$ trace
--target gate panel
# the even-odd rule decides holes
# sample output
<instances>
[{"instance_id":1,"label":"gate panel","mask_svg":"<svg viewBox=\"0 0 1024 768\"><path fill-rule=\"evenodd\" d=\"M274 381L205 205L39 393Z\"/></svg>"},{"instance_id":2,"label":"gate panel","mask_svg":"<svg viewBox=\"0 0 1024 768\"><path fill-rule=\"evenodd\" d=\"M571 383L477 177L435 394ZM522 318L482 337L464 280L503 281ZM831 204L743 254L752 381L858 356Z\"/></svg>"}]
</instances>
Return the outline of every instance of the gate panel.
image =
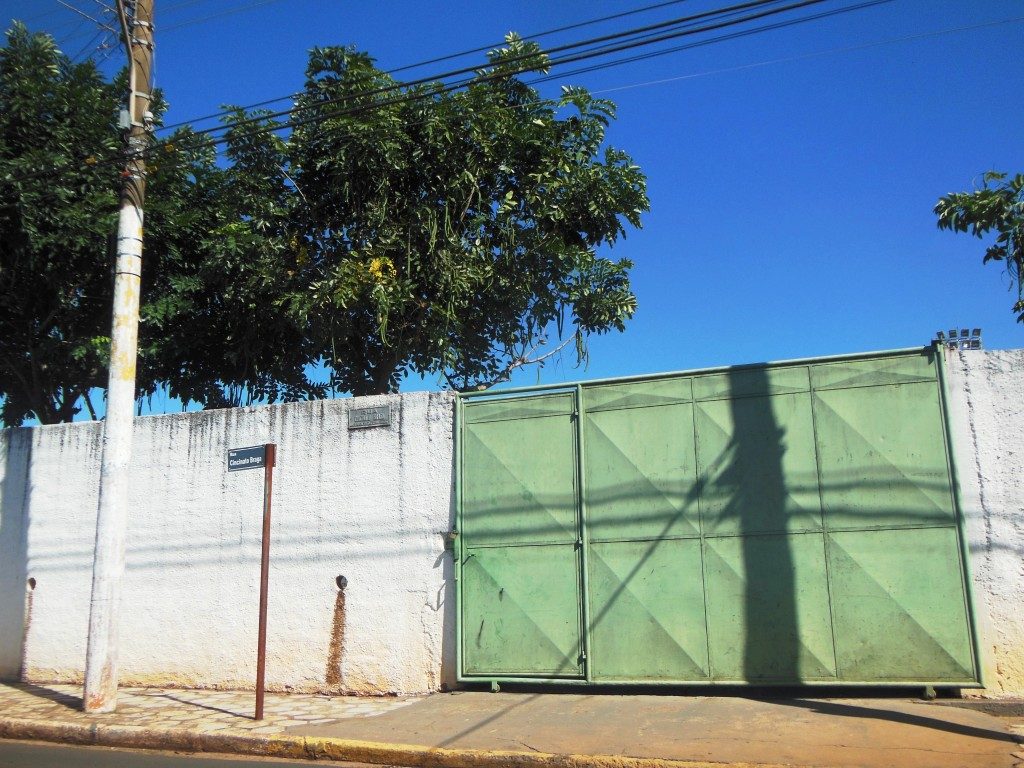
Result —
<instances>
[{"instance_id":1,"label":"gate panel","mask_svg":"<svg viewBox=\"0 0 1024 768\"><path fill-rule=\"evenodd\" d=\"M466 674L534 675L548 677L577 677L581 675L577 552L574 545L540 545L536 546L488 547L470 549L464 559L462 569L465 606L463 635Z\"/></svg>"},{"instance_id":2,"label":"gate panel","mask_svg":"<svg viewBox=\"0 0 1024 768\"><path fill-rule=\"evenodd\" d=\"M463 670L467 675L482 674L510 676L581 677L581 609L578 507L574 413L575 401L571 393L496 400L467 405L463 431L461 565Z\"/></svg>"},{"instance_id":3,"label":"gate panel","mask_svg":"<svg viewBox=\"0 0 1024 768\"><path fill-rule=\"evenodd\" d=\"M589 547L591 603L590 633L594 680L650 680L701 681L709 679L700 542L700 538L596 543Z\"/></svg>"},{"instance_id":4,"label":"gate panel","mask_svg":"<svg viewBox=\"0 0 1024 768\"><path fill-rule=\"evenodd\" d=\"M818 449L821 465L822 491L826 519L830 528L849 528L950 525L955 522L936 383L926 382L816 391L814 403Z\"/></svg>"},{"instance_id":5,"label":"gate panel","mask_svg":"<svg viewBox=\"0 0 1024 768\"><path fill-rule=\"evenodd\" d=\"M844 678L854 680L919 680L933 682L970 680L974 677L967 610L962 594L962 576L955 528L933 529L844 532L830 534L830 558L832 574L838 660Z\"/></svg>"},{"instance_id":6,"label":"gate panel","mask_svg":"<svg viewBox=\"0 0 1024 768\"><path fill-rule=\"evenodd\" d=\"M622 539L657 539L676 536L698 536L700 529L695 487L696 477L691 403L592 412L587 411L585 425L586 465L586 505L588 528L591 540Z\"/></svg>"},{"instance_id":7,"label":"gate panel","mask_svg":"<svg viewBox=\"0 0 1024 768\"><path fill-rule=\"evenodd\" d=\"M972 686L979 682L959 509L956 505L936 352L920 350L579 385L574 392L463 401L460 435L460 674L470 678L564 678L597 682L794 684L799 683L891 683Z\"/></svg>"},{"instance_id":8,"label":"gate panel","mask_svg":"<svg viewBox=\"0 0 1024 768\"><path fill-rule=\"evenodd\" d=\"M463 526L467 544L490 544L575 542L578 537L578 518L575 477L575 440L572 420L573 400L571 394L534 398L541 403L524 405L516 400L489 402L467 407L467 421L464 437Z\"/></svg>"},{"instance_id":9,"label":"gate panel","mask_svg":"<svg viewBox=\"0 0 1024 768\"><path fill-rule=\"evenodd\" d=\"M818 490L814 440L809 394L800 393L761 397L751 397L698 403L696 419L699 474L703 481L700 503L704 535L728 535L809 531L821 531L821 504Z\"/></svg>"},{"instance_id":10,"label":"gate panel","mask_svg":"<svg viewBox=\"0 0 1024 768\"><path fill-rule=\"evenodd\" d=\"M585 505L589 538L590 631L592 674L594 680L659 680L700 681L709 679L700 543L690 379L671 379L655 382L584 390L584 442L586 454Z\"/></svg>"},{"instance_id":11,"label":"gate panel","mask_svg":"<svg viewBox=\"0 0 1024 768\"><path fill-rule=\"evenodd\" d=\"M713 679L721 681L784 682L834 680L836 675L823 536L811 534L708 538L705 543L709 638Z\"/></svg>"}]
</instances>

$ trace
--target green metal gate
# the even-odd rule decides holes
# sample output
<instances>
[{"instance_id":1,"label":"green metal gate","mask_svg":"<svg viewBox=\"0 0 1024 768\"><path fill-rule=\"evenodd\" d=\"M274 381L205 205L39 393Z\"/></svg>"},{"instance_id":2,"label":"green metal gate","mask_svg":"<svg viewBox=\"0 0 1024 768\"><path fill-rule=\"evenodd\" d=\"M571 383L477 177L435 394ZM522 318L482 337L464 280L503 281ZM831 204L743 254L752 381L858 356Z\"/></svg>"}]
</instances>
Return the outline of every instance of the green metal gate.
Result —
<instances>
[{"instance_id":1,"label":"green metal gate","mask_svg":"<svg viewBox=\"0 0 1024 768\"><path fill-rule=\"evenodd\" d=\"M459 675L462 680L553 680L601 683L916 684L975 686L980 684L961 519L945 421L941 354L923 349L460 396L457 409L457 570Z\"/></svg>"}]
</instances>

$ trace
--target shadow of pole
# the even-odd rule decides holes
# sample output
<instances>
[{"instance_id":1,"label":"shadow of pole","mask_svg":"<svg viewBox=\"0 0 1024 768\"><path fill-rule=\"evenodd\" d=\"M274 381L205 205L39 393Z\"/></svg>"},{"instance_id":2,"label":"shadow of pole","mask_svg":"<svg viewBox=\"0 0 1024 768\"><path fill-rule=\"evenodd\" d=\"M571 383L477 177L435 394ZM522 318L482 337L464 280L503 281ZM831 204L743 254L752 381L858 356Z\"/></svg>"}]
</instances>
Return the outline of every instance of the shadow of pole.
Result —
<instances>
[{"instance_id":1,"label":"shadow of pole","mask_svg":"<svg viewBox=\"0 0 1024 768\"><path fill-rule=\"evenodd\" d=\"M784 453L783 434L772 409L772 398L767 396L745 397L734 396L729 403L733 423L731 461L722 473L721 484L729 495L723 516L738 520L743 567L744 613L742 675L747 682L773 681L796 682L800 680L800 652L794 559L787 531L786 487L782 462ZM736 381L736 372L729 373L732 392L745 391L769 392L767 373L763 368L742 372L742 385Z\"/></svg>"},{"instance_id":2,"label":"shadow of pole","mask_svg":"<svg viewBox=\"0 0 1024 768\"><path fill-rule=\"evenodd\" d=\"M28 428L10 428L0 432L0 448L3 452L4 473L0 486L0 679L19 680L24 674L27 635L26 618L26 603L28 590L27 557L28 511L28 478L32 452L32 430Z\"/></svg>"}]
</instances>

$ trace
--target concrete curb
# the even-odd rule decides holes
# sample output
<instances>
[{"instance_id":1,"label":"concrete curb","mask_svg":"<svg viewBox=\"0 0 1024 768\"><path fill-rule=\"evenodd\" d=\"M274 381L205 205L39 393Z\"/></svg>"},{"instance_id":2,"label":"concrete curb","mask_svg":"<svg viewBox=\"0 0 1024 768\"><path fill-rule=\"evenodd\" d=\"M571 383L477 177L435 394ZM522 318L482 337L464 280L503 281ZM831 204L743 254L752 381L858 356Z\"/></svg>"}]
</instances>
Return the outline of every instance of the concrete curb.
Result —
<instances>
[{"instance_id":1,"label":"concrete curb","mask_svg":"<svg viewBox=\"0 0 1024 768\"><path fill-rule=\"evenodd\" d=\"M0 717L0 739L30 740L90 746L229 754L304 760L327 760L410 766L420 768L794 768L789 765L762 763L697 761L612 755L584 755L492 750L437 748L413 745L279 734L274 736L207 733L183 730L165 730L139 726L105 725L101 723L60 723Z\"/></svg>"}]
</instances>

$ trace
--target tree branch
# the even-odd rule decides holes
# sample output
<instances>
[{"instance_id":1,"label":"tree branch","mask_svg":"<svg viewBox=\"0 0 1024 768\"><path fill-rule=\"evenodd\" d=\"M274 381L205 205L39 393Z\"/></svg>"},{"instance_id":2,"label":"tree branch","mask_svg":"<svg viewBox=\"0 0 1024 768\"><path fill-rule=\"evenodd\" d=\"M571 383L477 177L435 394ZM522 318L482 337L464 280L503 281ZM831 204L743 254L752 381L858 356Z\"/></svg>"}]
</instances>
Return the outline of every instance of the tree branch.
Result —
<instances>
[{"instance_id":1,"label":"tree branch","mask_svg":"<svg viewBox=\"0 0 1024 768\"><path fill-rule=\"evenodd\" d=\"M559 353L571 342L575 340L579 332L575 333L564 340L558 345L543 355L531 359L529 355L535 353L541 344L539 343L515 358L499 373L488 381L478 382L473 388L478 391L488 389L498 384L509 380L511 373L516 369L530 365L541 364L548 359ZM444 375L450 386L457 391L465 391L469 389L467 380L466 385L460 388L455 385L445 370Z\"/></svg>"}]
</instances>

